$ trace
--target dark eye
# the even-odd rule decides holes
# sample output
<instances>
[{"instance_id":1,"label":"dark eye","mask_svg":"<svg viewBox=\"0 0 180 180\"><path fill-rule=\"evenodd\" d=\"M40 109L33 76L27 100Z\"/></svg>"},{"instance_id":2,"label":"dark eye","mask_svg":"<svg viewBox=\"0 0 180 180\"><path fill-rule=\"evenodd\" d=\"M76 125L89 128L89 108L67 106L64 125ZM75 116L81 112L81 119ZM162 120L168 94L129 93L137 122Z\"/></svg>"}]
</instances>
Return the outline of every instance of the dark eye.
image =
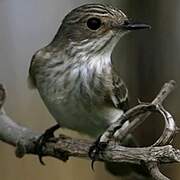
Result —
<instances>
[{"instance_id":1,"label":"dark eye","mask_svg":"<svg viewBox=\"0 0 180 180\"><path fill-rule=\"evenodd\" d=\"M101 24L101 20L97 18L90 18L87 22L88 29L89 28L92 30L98 30L96 29L100 28Z\"/></svg>"}]
</instances>

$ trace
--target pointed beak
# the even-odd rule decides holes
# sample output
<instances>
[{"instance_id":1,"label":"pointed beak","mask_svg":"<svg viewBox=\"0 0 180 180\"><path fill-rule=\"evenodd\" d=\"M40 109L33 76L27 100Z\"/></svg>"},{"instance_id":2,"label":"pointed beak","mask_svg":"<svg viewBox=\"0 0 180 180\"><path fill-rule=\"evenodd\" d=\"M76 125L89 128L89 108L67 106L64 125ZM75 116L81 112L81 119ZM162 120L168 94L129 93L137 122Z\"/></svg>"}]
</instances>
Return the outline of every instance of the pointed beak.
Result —
<instances>
[{"instance_id":1,"label":"pointed beak","mask_svg":"<svg viewBox=\"0 0 180 180\"><path fill-rule=\"evenodd\" d=\"M140 23L130 22L132 21L127 20L125 21L124 22L124 23L120 25L119 24L119 28L121 28L125 30L132 30L147 29L151 29L151 26L146 24Z\"/></svg>"}]
</instances>

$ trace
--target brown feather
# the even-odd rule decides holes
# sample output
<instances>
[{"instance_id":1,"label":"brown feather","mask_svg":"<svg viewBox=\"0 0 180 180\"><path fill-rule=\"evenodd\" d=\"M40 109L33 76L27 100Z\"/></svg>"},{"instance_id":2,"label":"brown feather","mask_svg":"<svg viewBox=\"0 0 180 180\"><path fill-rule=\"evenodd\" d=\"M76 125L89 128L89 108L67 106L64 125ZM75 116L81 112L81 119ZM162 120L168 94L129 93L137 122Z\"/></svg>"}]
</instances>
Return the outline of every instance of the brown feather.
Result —
<instances>
[{"instance_id":1,"label":"brown feather","mask_svg":"<svg viewBox=\"0 0 180 180\"><path fill-rule=\"evenodd\" d=\"M114 106L117 108L124 110L122 111L127 111L128 109L128 90L124 82L123 81L115 71L112 71L112 90L110 94L110 96L109 94L107 98L106 96L106 101L110 101L113 105Z\"/></svg>"}]
</instances>

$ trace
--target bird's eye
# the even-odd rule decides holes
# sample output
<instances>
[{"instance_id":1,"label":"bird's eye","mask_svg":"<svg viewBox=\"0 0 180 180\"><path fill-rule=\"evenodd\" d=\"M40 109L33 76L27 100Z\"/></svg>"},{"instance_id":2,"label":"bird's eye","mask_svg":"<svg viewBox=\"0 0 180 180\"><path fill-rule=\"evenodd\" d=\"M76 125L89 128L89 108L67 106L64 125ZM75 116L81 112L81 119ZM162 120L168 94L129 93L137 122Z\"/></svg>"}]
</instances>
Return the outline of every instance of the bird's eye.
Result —
<instances>
[{"instance_id":1,"label":"bird's eye","mask_svg":"<svg viewBox=\"0 0 180 180\"><path fill-rule=\"evenodd\" d=\"M93 17L95 18L90 18L87 22L88 29L89 28L92 30L96 30L100 28L101 24L101 20L97 18Z\"/></svg>"}]
</instances>

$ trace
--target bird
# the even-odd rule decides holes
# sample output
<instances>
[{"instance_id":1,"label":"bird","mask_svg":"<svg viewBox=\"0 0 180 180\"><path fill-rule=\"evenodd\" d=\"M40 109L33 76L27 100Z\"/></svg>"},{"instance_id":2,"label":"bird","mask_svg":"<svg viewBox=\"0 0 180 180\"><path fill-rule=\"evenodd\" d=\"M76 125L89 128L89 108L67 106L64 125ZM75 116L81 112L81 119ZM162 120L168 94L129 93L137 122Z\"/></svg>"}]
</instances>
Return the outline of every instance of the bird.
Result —
<instances>
[{"instance_id":1,"label":"bird","mask_svg":"<svg viewBox=\"0 0 180 180\"><path fill-rule=\"evenodd\" d=\"M124 35L133 30L144 29L150 28L149 25L141 23L135 23L129 20L127 16L120 10L109 5L99 4L85 4L72 10L72 11L65 16L53 40L46 46L38 50L33 56L30 64L29 73L29 80L31 85L38 90L43 101L50 113L54 118L56 120L57 124L45 132L52 134L58 127L70 129L89 136L95 139L105 131L107 127L121 117L121 116L128 108L128 90L124 82L119 75L112 62L111 55L114 48L118 42Z\"/></svg>"}]
</instances>

